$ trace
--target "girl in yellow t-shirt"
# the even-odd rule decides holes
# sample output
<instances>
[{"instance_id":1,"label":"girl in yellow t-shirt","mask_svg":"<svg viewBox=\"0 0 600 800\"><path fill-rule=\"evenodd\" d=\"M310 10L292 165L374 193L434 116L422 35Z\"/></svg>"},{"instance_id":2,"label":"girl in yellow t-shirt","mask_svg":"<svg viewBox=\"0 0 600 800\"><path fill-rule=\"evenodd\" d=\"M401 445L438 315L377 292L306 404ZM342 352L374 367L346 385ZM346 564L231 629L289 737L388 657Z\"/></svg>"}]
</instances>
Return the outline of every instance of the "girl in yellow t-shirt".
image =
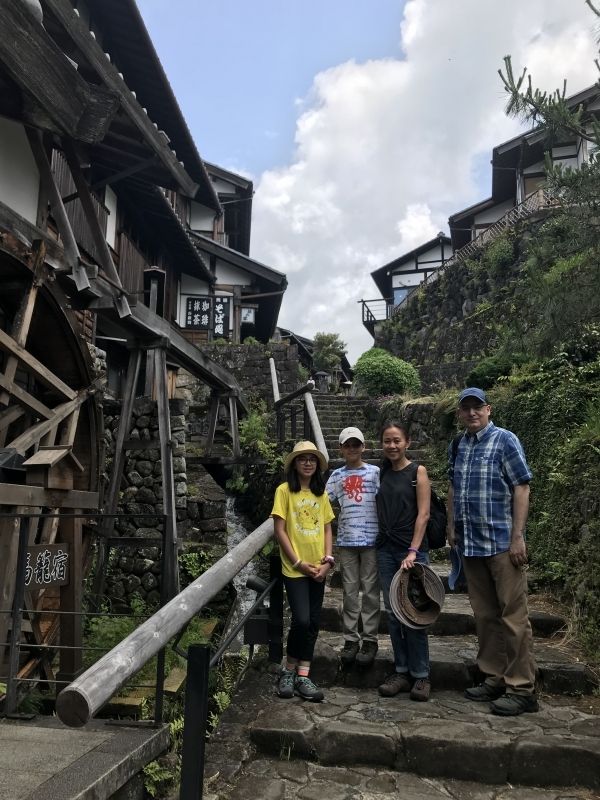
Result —
<instances>
[{"instance_id":1,"label":"girl in yellow t-shirt","mask_svg":"<svg viewBox=\"0 0 600 800\"><path fill-rule=\"evenodd\" d=\"M291 612L291 624L287 640L286 661L279 680L278 693L280 697L289 698L296 694L302 698L318 702L323 699L323 692L308 677L319 628L326 576L333 567L331 521L334 517L325 487L322 472L328 467L325 457L312 442L298 442L285 460L284 466L286 481L277 488L272 513L276 538L279 544L282 563L283 579Z\"/></svg>"}]
</instances>

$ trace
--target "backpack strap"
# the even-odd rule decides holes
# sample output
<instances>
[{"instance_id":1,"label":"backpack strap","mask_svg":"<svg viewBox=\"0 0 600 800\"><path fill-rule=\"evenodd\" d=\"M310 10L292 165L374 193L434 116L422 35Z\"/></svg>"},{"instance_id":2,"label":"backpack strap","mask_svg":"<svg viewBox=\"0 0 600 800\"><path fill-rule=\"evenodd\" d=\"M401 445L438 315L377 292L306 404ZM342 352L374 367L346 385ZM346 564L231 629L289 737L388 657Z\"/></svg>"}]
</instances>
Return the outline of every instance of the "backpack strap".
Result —
<instances>
[{"instance_id":1,"label":"backpack strap","mask_svg":"<svg viewBox=\"0 0 600 800\"><path fill-rule=\"evenodd\" d=\"M460 442L464 436L464 432L461 432L455 436L452 441L452 446L451 450L452 454L452 465L454 466L456 460L458 449Z\"/></svg>"}]
</instances>

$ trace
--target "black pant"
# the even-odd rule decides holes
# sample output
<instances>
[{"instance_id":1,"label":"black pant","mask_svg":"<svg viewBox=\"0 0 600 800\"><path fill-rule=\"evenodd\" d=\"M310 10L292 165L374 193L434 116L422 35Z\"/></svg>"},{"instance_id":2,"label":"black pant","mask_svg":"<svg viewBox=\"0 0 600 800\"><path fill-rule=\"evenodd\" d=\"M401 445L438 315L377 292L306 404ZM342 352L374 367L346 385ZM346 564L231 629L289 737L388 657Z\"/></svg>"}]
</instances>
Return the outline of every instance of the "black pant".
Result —
<instances>
[{"instance_id":1,"label":"black pant","mask_svg":"<svg viewBox=\"0 0 600 800\"><path fill-rule=\"evenodd\" d=\"M288 636L286 650L288 657L302 661L312 661L316 641L319 631L321 610L324 596L325 582L318 582L308 577L294 578L283 576L284 583L291 612L291 624Z\"/></svg>"}]
</instances>

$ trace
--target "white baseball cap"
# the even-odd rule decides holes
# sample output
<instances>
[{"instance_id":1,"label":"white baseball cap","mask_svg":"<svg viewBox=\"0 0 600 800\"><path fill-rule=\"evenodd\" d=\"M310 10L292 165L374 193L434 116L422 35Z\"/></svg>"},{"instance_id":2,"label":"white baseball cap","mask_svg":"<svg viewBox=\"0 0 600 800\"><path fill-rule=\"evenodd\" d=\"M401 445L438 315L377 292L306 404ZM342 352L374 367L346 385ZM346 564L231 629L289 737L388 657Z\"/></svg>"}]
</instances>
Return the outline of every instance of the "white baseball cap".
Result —
<instances>
[{"instance_id":1,"label":"white baseball cap","mask_svg":"<svg viewBox=\"0 0 600 800\"><path fill-rule=\"evenodd\" d=\"M365 442L364 437L361 431L356 427L347 427L340 432L339 438L339 442L341 446L346 442L351 439L358 439L363 445Z\"/></svg>"}]
</instances>

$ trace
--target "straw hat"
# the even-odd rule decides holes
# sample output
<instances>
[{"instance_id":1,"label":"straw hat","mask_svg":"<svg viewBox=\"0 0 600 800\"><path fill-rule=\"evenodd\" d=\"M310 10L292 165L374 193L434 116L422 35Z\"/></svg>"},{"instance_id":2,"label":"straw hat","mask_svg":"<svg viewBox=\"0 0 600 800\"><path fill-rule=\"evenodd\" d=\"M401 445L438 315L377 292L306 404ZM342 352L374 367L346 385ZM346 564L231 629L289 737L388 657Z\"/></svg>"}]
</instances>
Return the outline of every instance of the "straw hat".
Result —
<instances>
[{"instance_id":1,"label":"straw hat","mask_svg":"<svg viewBox=\"0 0 600 800\"><path fill-rule=\"evenodd\" d=\"M311 441L301 441L296 443L291 453L287 455L284 461L284 471L287 471L292 462L297 456L313 454L318 458L319 466L322 471L326 470L328 465L326 458Z\"/></svg>"},{"instance_id":2,"label":"straw hat","mask_svg":"<svg viewBox=\"0 0 600 800\"><path fill-rule=\"evenodd\" d=\"M445 597L444 585L439 577L428 565L416 563L409 570L400 570L395 574L390 587L390 604L394 614L400 622L413 629L422 629L436 621L442 609Z\"/></svg>"}]
</instances>

